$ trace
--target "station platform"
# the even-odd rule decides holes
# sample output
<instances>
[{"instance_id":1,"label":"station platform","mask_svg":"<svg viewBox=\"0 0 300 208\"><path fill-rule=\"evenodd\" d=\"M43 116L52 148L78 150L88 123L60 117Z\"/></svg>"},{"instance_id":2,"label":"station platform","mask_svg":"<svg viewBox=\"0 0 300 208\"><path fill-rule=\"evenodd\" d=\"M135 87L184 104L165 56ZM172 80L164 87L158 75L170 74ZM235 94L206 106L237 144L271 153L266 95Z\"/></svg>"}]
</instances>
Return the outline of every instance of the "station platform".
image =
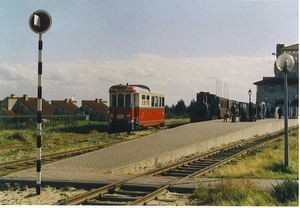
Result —
<instances>
[{"instance_id":1,"label":"station platform","mask_svg":"<svg viewBox=\"0 0 300 208\"><path fill-rule=\"evenodd\" d=\"M155 166L179 159L192 154L205 152L213 148L221 146L230 143L260 135L264 135L282 130L284 129L284 119L265 119L254 122L223 122L223 120L214 120L205 122L191 123L171 129L166 130L134 140L115 145L110 147L70 158L64 159L60 161L42 166L42 181L61 181L84 182L114 182L124 178L130 174L134 174ZM2 177L2 179L29 180L36 180L37 176L36 170L32 169ZM298 126L298 119L289 119L289 127Z\"/></svg>"}]
</instances>

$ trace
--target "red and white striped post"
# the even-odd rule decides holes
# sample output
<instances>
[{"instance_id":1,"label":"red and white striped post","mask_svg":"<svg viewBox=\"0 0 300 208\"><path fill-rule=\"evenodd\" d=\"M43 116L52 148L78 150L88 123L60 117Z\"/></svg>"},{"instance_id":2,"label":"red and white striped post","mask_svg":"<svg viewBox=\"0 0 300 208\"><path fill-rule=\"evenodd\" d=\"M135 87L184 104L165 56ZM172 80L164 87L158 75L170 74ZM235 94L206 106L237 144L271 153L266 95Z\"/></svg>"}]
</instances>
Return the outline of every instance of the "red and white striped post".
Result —
<instances>
[{"instance_id":1,"label":"red and white striped post","mask_svg":"<svg viewBox=\"0 0 300 208\"><path fill-rule=\"evenodd\" d=\"M50 26L51 28L52 21L51 17L49 13L43 10L38 10L31 15L29 19L29 25L33 32L39 34L38 49L38 76L37 97L37 152L36 169L37 173L36 190L36 194L40 196L41 190L41 154L42 132L42 52L43 48L42 33L44 33L49 30Z\"/></svg>"}]
</instances>

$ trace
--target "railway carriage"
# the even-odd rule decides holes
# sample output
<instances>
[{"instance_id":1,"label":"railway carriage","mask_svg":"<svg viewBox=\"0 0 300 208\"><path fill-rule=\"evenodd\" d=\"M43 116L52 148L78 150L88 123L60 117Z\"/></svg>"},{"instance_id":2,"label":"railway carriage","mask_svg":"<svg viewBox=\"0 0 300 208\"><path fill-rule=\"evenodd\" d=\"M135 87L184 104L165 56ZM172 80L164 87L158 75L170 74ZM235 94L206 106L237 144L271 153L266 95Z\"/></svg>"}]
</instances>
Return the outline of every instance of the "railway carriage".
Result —
<instances>
[{"instance_id":1,"label":"railway carriage","mask_svg":"<svg viewBox=\"0 0 300 208\"><path fill-rule=\"evenodd\" d=\"M109 107L109 132L117 132L126 131L129 133L130 131L151 126L164 126L165 110L165 98L164 94L152 92L148 86L142 85L127 85L118 84L110 87L109 92L109 98L110 102Z\"/></svg>"},{"instance_id":2,"label":"railway carriage","mask_svg":"<svg viewBox=\"0 0 300 208\"><path fill-rule=\"evenodd\" d=\"M217 119L224 118L225 112L228 111L231 113L231 107L234 103L236 106L236 115L237 117L241 117L243 118L239 120L241 121L256 121L256 106L252 103L250 108L251 110L250 116L246 115L248 111L248 115L249 113L249 103L241 102L235 100L231 100L227 98L223 98L213 94L206 92L200 91L202 92L197 93L196 97L197 99L191 106L191 114L190 121L193 122L203 121Z\"/></svg>"}]
</instances>

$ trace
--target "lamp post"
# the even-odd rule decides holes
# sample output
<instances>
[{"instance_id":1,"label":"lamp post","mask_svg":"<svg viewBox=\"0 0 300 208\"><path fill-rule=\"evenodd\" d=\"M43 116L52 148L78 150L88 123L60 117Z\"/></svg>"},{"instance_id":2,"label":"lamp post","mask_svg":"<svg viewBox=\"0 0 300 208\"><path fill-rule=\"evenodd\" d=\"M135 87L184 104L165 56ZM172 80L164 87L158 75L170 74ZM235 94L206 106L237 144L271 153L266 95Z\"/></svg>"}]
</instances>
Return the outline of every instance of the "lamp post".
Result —
<instances>
[{"instance_id":1,"label":"lamp post","mask_svg":"<svg viewBox=\"0 0 300 208\"><path fill-rule=\"evenodd\" d=\"M249 100L249 104L251 102L251 98L252 92L250 88L248 92Z\"/></svg>"},{"instance_id":2,"label":"lamp post","mask_svg":"<svg viewBox=\"0 0 300 208\"><path fill-rule=\"evenodd\" d=\"M267 100L268 98L266 94L265 99L265 105L267 109Z\"/></svg>"},{"instance_id":3,"label":"lamp post","mask_svg":"<svg viewBox=\"0 0 300 208\"><path fill-rule=\"evenodd\" d=\"M252 92L250 88L248 91L249 101L248 114L250 119L250 112L251 108L250 110L251 106L250 104L251 102L251 98Z\"/></svg>"},{"instance_id":4,"label":"lamp post","mask_svg":"<svg viewBox=\"0 0 300 208\"><path fill-rule=\"evenodd\" d=\"M285 93L284 100L284 127L285 131L284 150L284 163L285 167L288 167L289 166L288 147L288 90L287 77L287 73L293 69L295 63L294 59L291 55L287 54L282 54L277 58L276 63L278 70L282 71L284 75L284 95Z\"/></svg>"}]
</instances>

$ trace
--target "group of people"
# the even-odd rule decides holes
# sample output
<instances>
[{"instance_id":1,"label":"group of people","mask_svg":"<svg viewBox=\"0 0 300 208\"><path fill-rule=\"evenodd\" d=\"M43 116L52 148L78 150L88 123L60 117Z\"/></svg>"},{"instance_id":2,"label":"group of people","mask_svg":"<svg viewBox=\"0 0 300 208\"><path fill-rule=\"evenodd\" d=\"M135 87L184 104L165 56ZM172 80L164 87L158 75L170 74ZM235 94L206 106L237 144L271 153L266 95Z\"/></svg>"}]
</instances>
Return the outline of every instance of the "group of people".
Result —
<instances>
[{"instance_id":1,"label":"group of people","mask_svg":"<svg viewBox=\"0 0 300 208\"><path fill-rule=\"evenodd\" d=\"M236 122L236 118L237 110L236 105L234 102L231 107L231 113L232 111L231 118L231 122ZM227 122L228 118L230 118L230 114L228 110L227 109L224 115L224 119L223 122Z\"/></svg>"},{"instance_id":2,"label":"group of people","mask_svg":"<svg viewBox=\"0 0 300 208\"><path fill-rule=\"evenodd\" d=\"M247 120L252 121L256 120L256 109L258 114L257 115L259 119L271 118L275 118L275 114L276 110L273 106L270 110L269 108L267 109L264 103L262 106L263 107L257 106L257 110L254 106L250 101L249 106L248 113L249 117L247 119L247 113L245 107L241 107L243 108L239 109L240 111L241 120ZM233 102L230 111L231 109L231 115L229 110L225 110L227 111L225 112L223 122L227 122L227 121L231 116L231 122L236 122L237 111L237 107L235 102ZM280 120L283 112L283 111L281 107L278 107L277 110L278 117Z\"/></svg>"},{"instance_id":3,"label":"group of people","mask_svg":"<svg viewBox=\"0 0 300 208\"><path fill-rule=\"evenodd\" d=\"M276 110L277 109L273 106L270 108L266 108L265 104L263 104L262 107L258 106L258 115L259 119L271 118L275 118ZM280 120L283 113L283 111L281 107L278 107L277 110L278 117Z\"/></svg>"}]
</instances>

